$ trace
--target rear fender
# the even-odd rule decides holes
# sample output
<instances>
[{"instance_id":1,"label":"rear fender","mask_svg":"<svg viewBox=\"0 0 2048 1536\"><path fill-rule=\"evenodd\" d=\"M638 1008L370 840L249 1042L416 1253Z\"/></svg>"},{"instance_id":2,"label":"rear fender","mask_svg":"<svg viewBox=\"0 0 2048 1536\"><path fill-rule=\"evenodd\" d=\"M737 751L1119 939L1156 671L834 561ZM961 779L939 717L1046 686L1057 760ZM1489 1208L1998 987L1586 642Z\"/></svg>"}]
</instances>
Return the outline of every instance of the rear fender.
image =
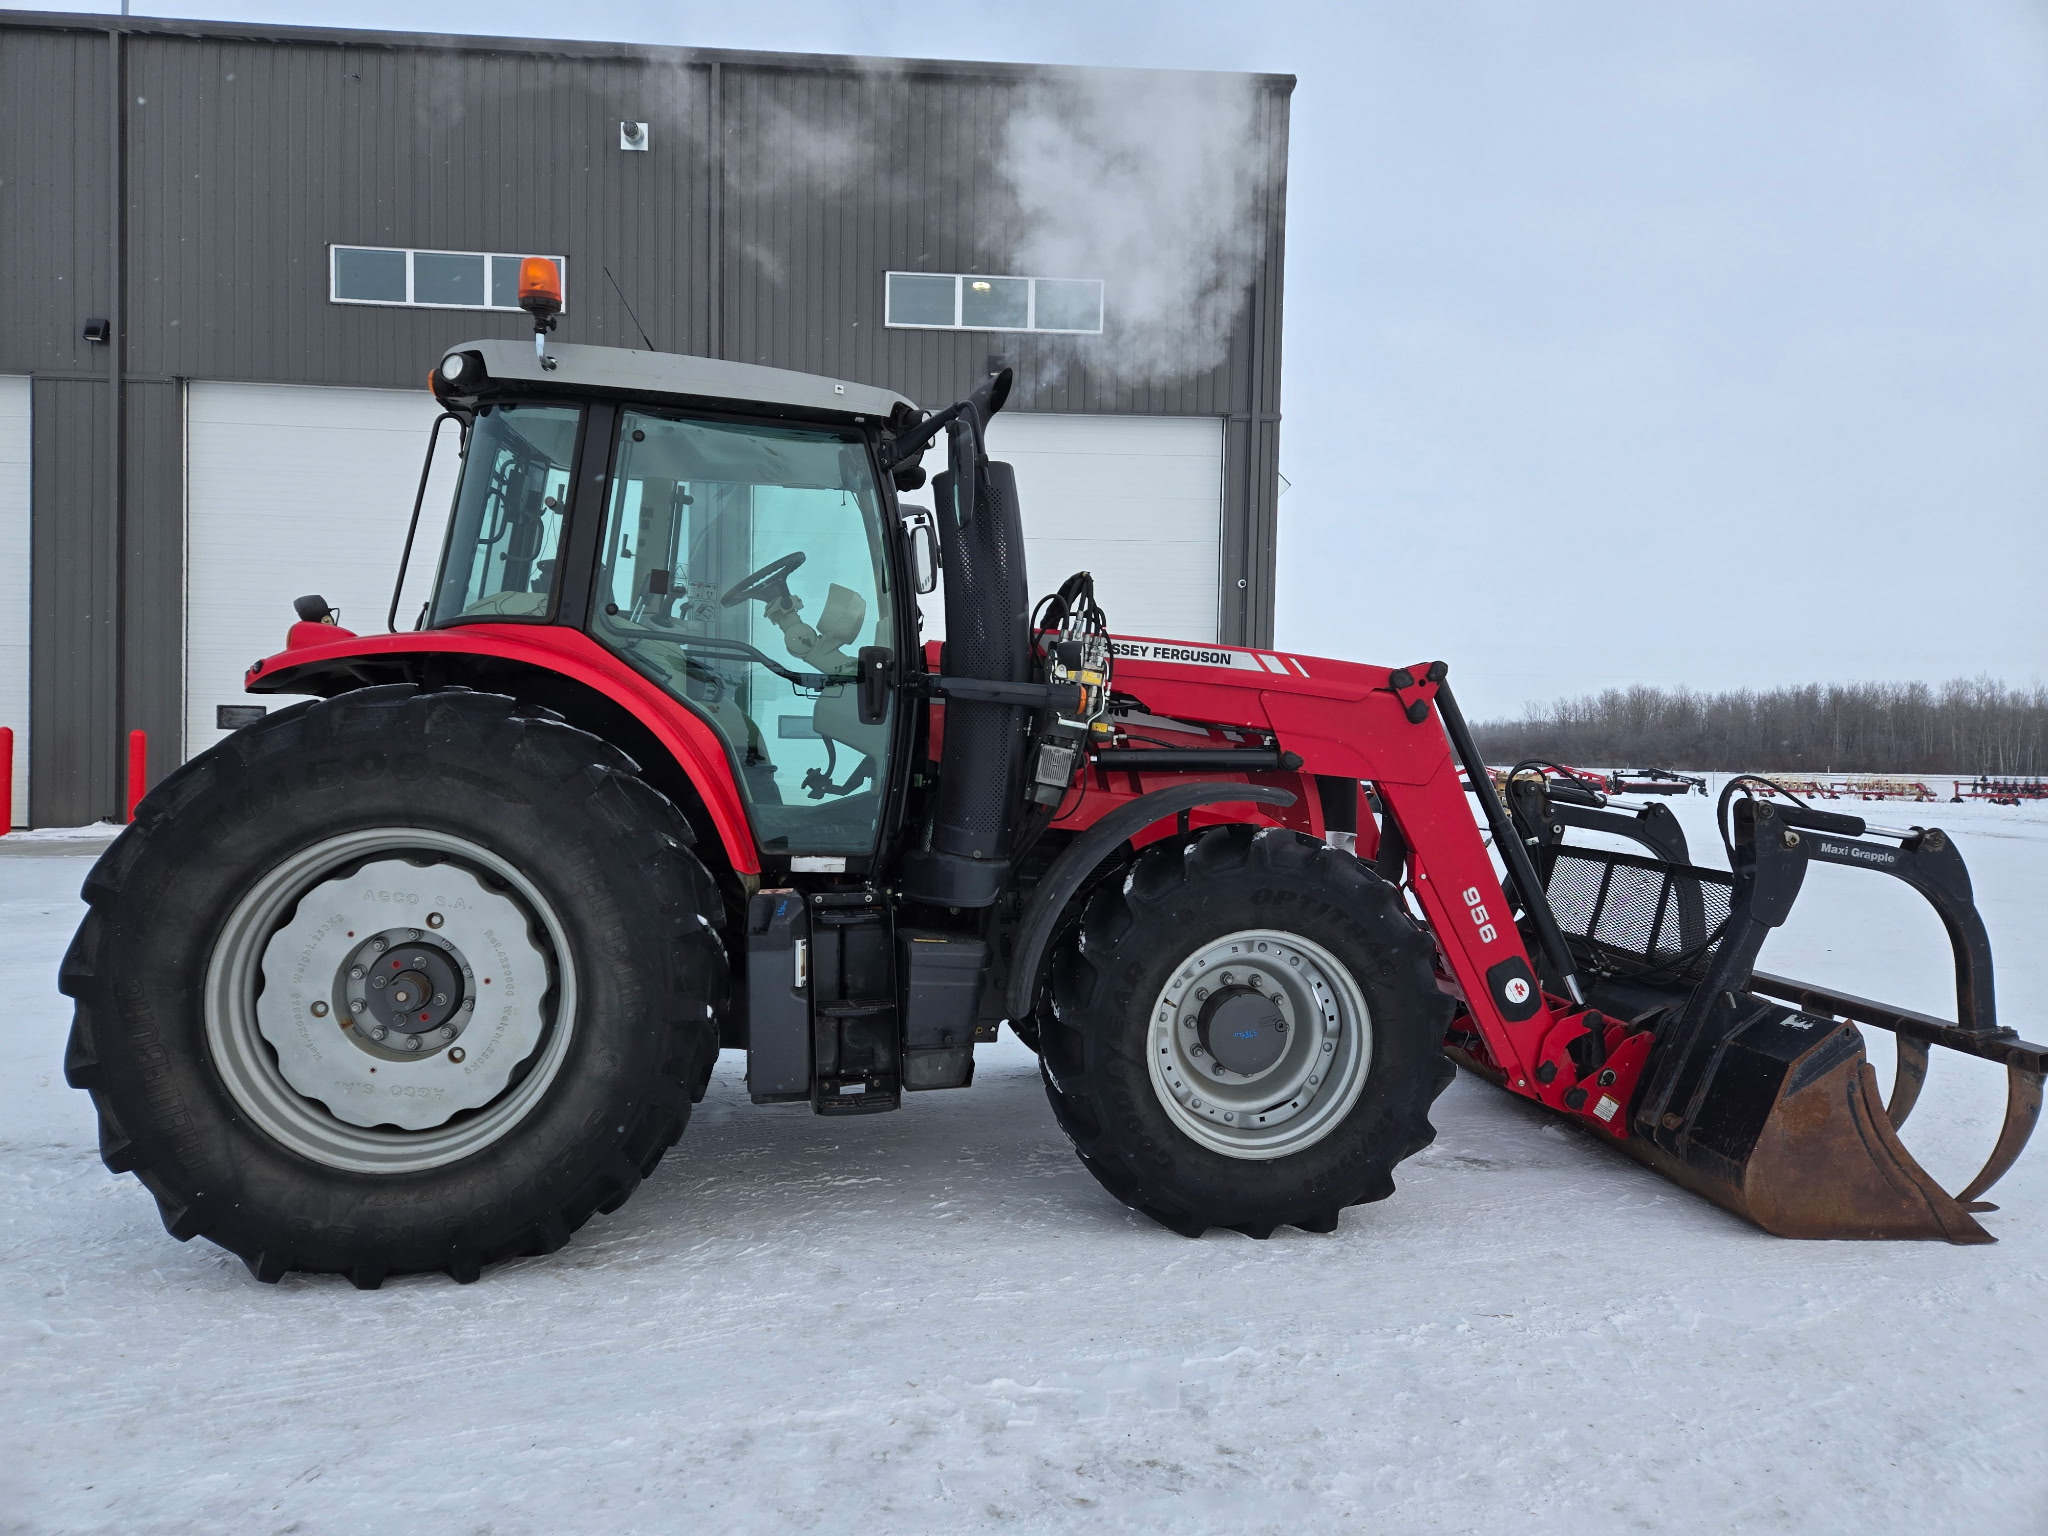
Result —
<instances>
[{"instance_id":1,"label":"rear fender","mask_svg":"<svg viewBox=\"0 0 2048 1536\"><path fill-rule=\"evenodd\" d=\"M634 757L651 783L682 807L701 843L719 847L724 861L736 875L757 875L762 866L724 742L700 717L581 633L551 625L473 625L449 630L342 638L323 644L299 645L253 665L245 683L251 693L304 693L325 697L377 683L408 682L430 686L462 686L503 693L549 708Z\"/></svg>"}]
</instances>

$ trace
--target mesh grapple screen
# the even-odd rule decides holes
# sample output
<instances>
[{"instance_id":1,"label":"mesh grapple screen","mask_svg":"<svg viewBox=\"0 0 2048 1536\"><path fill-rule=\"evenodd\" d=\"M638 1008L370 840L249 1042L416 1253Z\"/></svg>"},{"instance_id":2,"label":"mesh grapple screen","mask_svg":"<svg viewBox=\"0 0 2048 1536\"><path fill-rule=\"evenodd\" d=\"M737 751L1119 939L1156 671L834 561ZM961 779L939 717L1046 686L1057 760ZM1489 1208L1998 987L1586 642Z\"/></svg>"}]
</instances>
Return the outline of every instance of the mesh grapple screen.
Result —
<instances>
[{"instance_id":1,"label":"mesh grapple screen","mask_svg":"<svg viewBox=\"0 0 2048 1536\"><path fill-rule=\"evenodd\" d=\"M1568 936L1587 941L1595 952L1621 961L1692 975L1704 974L1728 915L1734 881L1726 873L1604 850L1577 847L1557 852L1546 889L1560 926Z\"/></svg>"}]
</instances>

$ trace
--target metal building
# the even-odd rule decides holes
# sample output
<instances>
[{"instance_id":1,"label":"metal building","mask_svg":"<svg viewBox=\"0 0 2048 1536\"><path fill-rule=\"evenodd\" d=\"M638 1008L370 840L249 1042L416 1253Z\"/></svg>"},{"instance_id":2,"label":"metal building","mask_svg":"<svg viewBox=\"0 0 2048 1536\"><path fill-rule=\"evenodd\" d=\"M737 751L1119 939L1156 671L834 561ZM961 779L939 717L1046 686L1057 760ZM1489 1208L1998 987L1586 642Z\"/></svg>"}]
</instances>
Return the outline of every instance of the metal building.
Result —
<instances>
[{"instance_id":1,"label":"metal building","mask_svg":"<svg viewBox=\"0 0 2048 1536\"><path fill-rule=\"evenodd\" d=\"M1240 230L1247 257L1222 300L1228 333L1213 365L1132 374L1114 349L1128 274L1023 269L1000 157L1019 93L1089 71L0 12L0 266L14 302L0 328L0 725L15 730L15 823L72 825L120 813L127 733L147 731L153 777L219 740L248 662L280 646L292 595L322 591L353 628L381 627L435 409L421 380L450 342L531 332L511 298L514 259L547 254L562 263L568 295L561 338L757 362L885 385L933 406L953 400L998 356L1019 366L1021 386L991 445L1020 468L1033 590L1090 566L1120 631L1262 645L1271 642L1288 76L1205 76L1252 101L1245 137L1261 178Z\"/></svg>"}]
</instances>

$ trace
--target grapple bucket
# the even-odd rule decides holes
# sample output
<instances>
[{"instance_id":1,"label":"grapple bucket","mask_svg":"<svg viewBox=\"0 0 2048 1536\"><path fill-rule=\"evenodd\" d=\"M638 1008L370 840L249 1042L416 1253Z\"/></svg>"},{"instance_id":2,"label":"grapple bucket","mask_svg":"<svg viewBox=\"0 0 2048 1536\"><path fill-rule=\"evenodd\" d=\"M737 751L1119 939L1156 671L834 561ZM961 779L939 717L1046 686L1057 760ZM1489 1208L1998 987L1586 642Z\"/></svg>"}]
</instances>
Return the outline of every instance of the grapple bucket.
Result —
<instances>
[{"instance_id":1,"label":"grapple bucket","mask_svg":"<svg viewBox=\"0 0 2048 1536\"><path fill-rule=\"evenodd\" d=\"M1507 796L1594 1005L1627 1035L1651 1035L1619 1146L1648 1165L1775 1235L1820 1238L1937 1238L1964 1244L1994 1241L1975 1216L1995 1208L1979 1198L2017 1159L2040 1115L2048 1051L1996 1024L1989 948L1961 856L1938 828L1885 833L1856 817L1748 798L1733 804L1730 874L1691 865L1675 820L1661 805L1631 812L1518 779ZM1951 939L1957 979L1958 1019L1944 1020L1754 970L1765 936L1785 921L1813 859L1893 875L1921 892L1939 913ZM2008 1070L2005 1120L1983 1171L1955 1196L1944 1191L1915 1161L1896 1135L1919 1095L1934 1045L1993 1060ZM1858 1025L1888 1029L1897 1036L1897 1072L1888 1103L1882 1097ZM1566 825L1622 834L1653 851L1649 857L1565 844Z\"/></svg>"}]
</instances>

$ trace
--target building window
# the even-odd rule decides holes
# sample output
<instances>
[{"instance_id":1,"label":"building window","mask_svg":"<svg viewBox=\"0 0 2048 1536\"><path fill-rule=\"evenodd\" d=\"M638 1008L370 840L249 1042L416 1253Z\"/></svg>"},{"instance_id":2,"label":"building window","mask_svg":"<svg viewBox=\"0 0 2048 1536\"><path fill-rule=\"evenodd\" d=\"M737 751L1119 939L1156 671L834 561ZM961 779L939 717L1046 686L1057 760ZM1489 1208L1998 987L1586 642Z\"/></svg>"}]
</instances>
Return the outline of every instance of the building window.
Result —
<instances>
[{"instance_id":1,"label":"building window","mask_svg":"<svg viewBox=\"0 0 2048 1536\"><path fill-rule=\"evenodd\" d=\"M516 310L520 255L486 253L351 247L331 246L330 298L339 303L487 310ZM566 310L565 258L550 256L563 279Z\"/></svg>"},{"instance_id":2,"label":"building window","mask_svg":"<svg viewBox=\"0 0 2048 1536\"><path fill-rule=\"evenodd\" d=\"M985 275L891 272L886 274L886 324L891 327L1100 334L1103 328L1103 283L1098 280L1051 279Z\"/></svg>"}]
</instances>

